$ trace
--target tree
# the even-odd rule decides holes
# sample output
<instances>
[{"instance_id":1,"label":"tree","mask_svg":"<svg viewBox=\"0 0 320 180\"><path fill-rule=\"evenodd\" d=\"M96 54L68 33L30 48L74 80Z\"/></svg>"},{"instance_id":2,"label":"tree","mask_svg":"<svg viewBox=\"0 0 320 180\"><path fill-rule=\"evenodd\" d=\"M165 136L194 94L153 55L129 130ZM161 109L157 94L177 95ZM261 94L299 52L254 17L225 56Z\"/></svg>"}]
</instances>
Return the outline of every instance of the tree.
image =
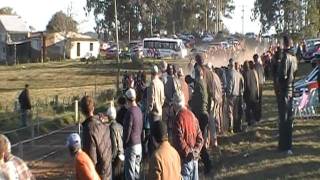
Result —
<instances>
[{"instance_id":1,"label":"tree","mask_svg":"<svg viewBox=\"0 0 320 180\"><path fill-rule=\"evenodd\" d=\"M300 38L306 35L314 38L319 31L320 25L320 10L319 12L320 5L319 0L278 0L270 1L260 0L256 0L254 5L253 14L253 19L259 19L261 23L261 28L262 32L267 32L274 26L278 34L285 33L291 34L293 36L300 36Z\"/></svg>"},{"instance_id":2,"label":"tree","mask_svg":"<svg viewBox=\"0 0 320 180\"><path fill-rule=\"evenodd\" d=\"M68 15L66 14L62 11L58 11L53 15L46 28L48 32L52 33L53 32L76 32L78 31L77 27L78 23L73 19L71 15Z\"/></svg>"},{"instance_id":3,"label":"tree","mask_svg":"<svg viewBox=\"0 0 320 180\"><path fill-rule=\"evenodd\" d=\"M16 15L16 12L14 12L13 8L9 7L4 7L0 8L0 15Z\"/></svg>"}]
</instances>

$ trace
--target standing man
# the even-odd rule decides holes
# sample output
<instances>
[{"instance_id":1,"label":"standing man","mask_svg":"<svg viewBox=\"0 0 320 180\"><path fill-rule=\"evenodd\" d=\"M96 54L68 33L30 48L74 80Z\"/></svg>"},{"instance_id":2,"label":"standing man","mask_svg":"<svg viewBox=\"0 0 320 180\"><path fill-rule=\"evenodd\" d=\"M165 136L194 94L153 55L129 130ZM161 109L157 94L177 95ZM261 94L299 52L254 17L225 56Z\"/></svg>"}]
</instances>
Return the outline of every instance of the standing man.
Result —
<instances>
[{"instance_id":1,"label":"standing man","mask_svg":"<svg viewBox=\"0 0 320 180\"><path fill-rule=\"evenodd\" d=\"M195 70L194 92L192 96L191 103L191 107L192 111L195 115L199 121L200 128L202 133L202 137L207 138L208 136L208 125L209 121L208 106L208 98L207 85L204 78L204 73L202 68L200 65L196 65ZM204 164L205 168L205 172L206 174L210 172L211 168L211 163L209 155L207 149L206 145L202 146L201 154L201 158Z\"/></svg>"},{"instance_id":2,"label":"standing man","mask_svg":"<svg viewBox=\"0 0 320 180\"><path fill-rule=\"evenodd\" d=\"M177 73L181 89L182 92L184 96L186 106L188 106L190 92L189 91L189 87L185 80L185 78L182 68L179 68L178 71L178 73Z\"/></svg>"},{"instance_id":3,"label":"standing man","mask_svg":"<svg viewBox=\"0 0 320 180\"><path fill-rule=\"evenodd\" d=\"M112 147L110 137L110 133L109 126L105 124L94 115L94 101L92 97L88 96L85 96L81 99L80 104L81 110L84 115L87 119L82 123L83 131L82 137L83 143L83 148L84 152L86 152L93 162L96 170L102 180L107 180L111 179L112 171L111 165L112 161Z\"/></svg>"},{"instance_id":4,"label":"standing man","mask_svg":"<svg viewBox=\"0 0 320 180\"><path fill-rule=\"evenodd\" d=\"M100 180L100 178L95 169L95 167L92 161L88 155L81 149L81 141L80 137L77 133L73 133L68 136L67 141L67 146L69 150L71 156L75 159L74 164L75 162L75 166L76 180Z\"/></svg>"},{"instance_id":5,"label":"standing man","mask_svg":"<svg viewBox=\"0 0 320 180\"><path fill-rule=\"evenodd\" d=\"M290 40L288 36L283 36L283 47L284 49L283 56L280 63L279 74L279 90L280 94L279 99L279 112L280 118L279 116L280 121L279 128L279 142L278 147L280 151L286 151L288 155L292 155L292 138L293 114L292 110L293 90L293 86L295 75L297 68L297 63L295 57L289 53L290 45Z\"/></svg>"},{"instance_id":6,"label":"standing man","mask_svg":"<svg viewBox=\"0 0 320 180\"><path fill-rule=\"evenodd\" d=\"M123 142L125 150L125 180L135 180L140 178L140 165L142 158L142 151L141 138L143 126L143 116L141 111L136 102L136 93L134 89L129 89L125 94L127 101L129 107L124 119L123 136Z\"/></svg>"},{"instance_id":7,"label":"standing man","mask_svg":"<svg viewBox=\"0 0 320 180\"><path fill-rule=\"evenodd\" d=\"M30 85L26 84L24 89L21 93L18 98L20 104L21 116L21 122L23 127L26 127L31 119L31 101L29 91L29 86Z\"/></svg>"},{"instance_id":8,"label":"standing man","mask_svg":"<svg viewBox=\"0 0 320 180\"><path fill-rule=\"evenodd\" d=\"M158 147L152 156L150 160L149 179L152 180L181 180L181 163L179 155L175 148L172 147L168 140L168 135L166 123L162 121L158 121L153 124L152 131L152 135Z\"/></svg>"},{"instance_id":9,"label":"standing man","mask_svg":"<svg viewBox=\"0 0 320 180\"><path fill-rule=\"evenodd\" d=\"M243 80L242 76L239 72L235 70L235 64L232 58L229 61L229 72L228 76L226 93L228 102L228 109L229 127L229 131L233 133L234 132L240 132L241 130L241 117L239 117L239 111L241 104L241 97L243 84Z\"/></svg>"},{"instance_id":10,"label":"standing man","mask_svg":"<svg viewBox=\"0 0 320 180\"><path fill-rule=\"evenodd\" d=\"M264 70L263 66L259 63L259 58L258 54L254 54L253 58L254 62L254 68L256 71L258 76L259 88L259 99L258 103L257 112L258 113L257 116L258 119L256 120L260 121L262 115L261 111L262 113L262 97L263 87L265 79L264 74Z\"/></svg>"},{"instance_id":11,"label":"standing man","mask_svg":"<svg viewBox=\"0 0 320 180\"><path fill-rule=\"evenodd\" d=\"M173 105L176 116L174 123L173 130L173 135L174 145L180 156L182 165L181 168L181 174L184 180L199 180L198 169L198 159L200 158L199 154L202 148L204 142L200 128L198 120L194 115L189 109L185 107L185 104L182 93L177 93L174 97L174 103Z\"/></svg>"},{"instance_id":12,"label":"standing man","mask_svg":"<svg viewBox=\"0 0 320 180\"><path fill-rule=\"evenodd\" d=\"M254 70L249 68L249 63L250 62L246 61L244 63L244 71L243 75L244 79L244 92L243 94L244 100L246 104L246 111L245 109L246 120L249 126L253 125L257 119L257 111L256 113L257 108L256 107L258 103L259 98L258 93L258 81L257 76Z\"/></svg>"}]
</instances>

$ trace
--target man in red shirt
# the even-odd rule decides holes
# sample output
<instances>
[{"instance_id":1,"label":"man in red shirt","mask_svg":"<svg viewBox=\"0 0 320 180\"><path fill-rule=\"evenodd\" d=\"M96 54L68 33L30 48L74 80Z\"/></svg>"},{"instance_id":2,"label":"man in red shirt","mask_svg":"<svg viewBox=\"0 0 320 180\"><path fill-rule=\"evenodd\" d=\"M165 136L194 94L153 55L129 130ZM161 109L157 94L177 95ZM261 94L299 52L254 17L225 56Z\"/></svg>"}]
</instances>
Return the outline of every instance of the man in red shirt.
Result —
<instances>
[{"instance_id":1,"label":"man in red shirt","mask_svg":"<svg viewBox=\"0 0 320 180\"><path fill-rule=\"evenodd\" d=\"M200 156L200 152L204 142L198 121L194 114L187 108L185 106L184 97L180 91L174 94L173 102L173 106L176 116L173 126L173 135L174 145L180 156L182 164L181 167L181 172L183 179L197 180L199 179L198 172L198 160Z\"/></svg>"},{"instance_id":2,"label":"man in red shirt","mask_svg":"<svg viewBox=\"0 0 320 180\"><path fill-rule=\"evenodd\" d=\"M100 180L100 178L98 174L95 169L95 167L92 161L88 155L83 151L81 149L81 142L80 137L77 133L73 133L68 136L67 141L67 146L71 155L71 156L75 158L75 162L76 180Z\"/></svg>"}]
</instances>

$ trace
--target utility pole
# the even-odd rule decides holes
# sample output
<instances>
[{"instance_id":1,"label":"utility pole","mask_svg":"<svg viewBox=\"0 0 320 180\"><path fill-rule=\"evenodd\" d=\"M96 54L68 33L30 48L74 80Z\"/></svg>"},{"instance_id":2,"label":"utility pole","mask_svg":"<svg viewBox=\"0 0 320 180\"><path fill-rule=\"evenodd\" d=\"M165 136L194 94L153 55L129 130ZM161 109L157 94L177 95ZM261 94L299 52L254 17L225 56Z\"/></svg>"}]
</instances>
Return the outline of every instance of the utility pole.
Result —
<instances>
[{"instance_id":1,"label":"utility pole","mask_svg":"<svg viewBox=\"0 0 320 180\"><path fill-rule=\"evenodd\" d=\"M244 5L242 5L242 18L241 16L242 22L242 33L244 36Z\"/></svg>"},{"instance_id":2,"label":"utility pole","mask_svg":"<svg viewBox=\"0 0 320 180\"><path fill-rule=\"evenodd\" d=\"M150 23L150 34L152 38L153 35L153 12L151 12Z\"/></svg>"},{"instance_id":3,"label":"utility pole","mask_svg":"<svg viewBox=\"0 0 320 180\"><path fill-rule=\"evenodd\" d=\"M205 29L207 33L208 31L208 0L206 0L205 5Z\"/></svg>"},{"instance_id":4,"label":"utility pole","mask_svg":"<svg viewBox=\"0 0 320 180\"><path fill-rule=\"evenodd\" d=\"M128 34L128 38L130 44L131 38L131 22L129 21Z\"/></svg>"},{"instance_id":5,"label":"utility pole","mask_svg":"<svg viewBox=\"0 0 320 180\"><path fill-rule=\"evenodd\" d=\"M118 31L118 25L117 10L117 0L114 0L114 5L115 17L115 21L116 35L117 51L117 91L118 93L120 89L119 85L120 79L120 66L119 51L120 50L119 46Z\"/></svg>"}]
</instances>

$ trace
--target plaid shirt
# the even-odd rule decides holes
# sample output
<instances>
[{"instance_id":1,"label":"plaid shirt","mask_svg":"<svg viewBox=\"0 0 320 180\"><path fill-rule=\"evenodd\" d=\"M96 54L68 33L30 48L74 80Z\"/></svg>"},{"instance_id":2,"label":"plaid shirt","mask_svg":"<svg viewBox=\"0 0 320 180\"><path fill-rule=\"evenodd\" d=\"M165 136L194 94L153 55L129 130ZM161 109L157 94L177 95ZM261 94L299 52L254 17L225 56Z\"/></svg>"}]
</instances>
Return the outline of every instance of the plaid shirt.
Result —
<instances>
[{"instance_id":1,"label":"plaid shirt","mask_svg":"<svg viewBox=\"0 0 320 180\"><path fill-rule=\"evenodd\" d=\"M15 176L17 176L19 180L35 180L31 172L24 161L20 159L20 158L13 155L11 155L6 163L7 164L12 163L14 168ZM10 166L7 166L8 170L10 169Z\"/></svg>"}]
</instances>

